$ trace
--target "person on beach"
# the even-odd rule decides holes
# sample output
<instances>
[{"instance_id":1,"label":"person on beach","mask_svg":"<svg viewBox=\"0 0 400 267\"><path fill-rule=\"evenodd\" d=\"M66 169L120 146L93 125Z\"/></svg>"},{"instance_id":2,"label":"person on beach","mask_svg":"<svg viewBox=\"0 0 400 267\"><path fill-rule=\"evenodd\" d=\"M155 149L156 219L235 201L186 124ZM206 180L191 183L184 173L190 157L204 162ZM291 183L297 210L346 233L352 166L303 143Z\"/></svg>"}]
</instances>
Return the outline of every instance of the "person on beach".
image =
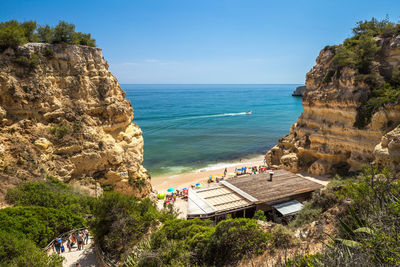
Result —
<instances>
[{"instance_id":1,"label":"person on beach","mask_svg":"<svg viewBox=\"0 0 400 267\"><path fill-rule=\"evenodd\" d=\"M225 168L224 173L224 177L226 177L227 172L227 168Z\"/></svg>"}]
</instances>

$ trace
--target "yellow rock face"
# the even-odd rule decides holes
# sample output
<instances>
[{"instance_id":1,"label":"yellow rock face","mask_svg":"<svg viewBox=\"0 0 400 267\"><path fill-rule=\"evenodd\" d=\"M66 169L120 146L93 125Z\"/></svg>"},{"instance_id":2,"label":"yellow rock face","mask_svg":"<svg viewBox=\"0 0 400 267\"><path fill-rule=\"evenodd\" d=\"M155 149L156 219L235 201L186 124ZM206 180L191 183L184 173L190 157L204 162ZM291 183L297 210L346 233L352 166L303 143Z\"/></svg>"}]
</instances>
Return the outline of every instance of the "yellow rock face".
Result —
<instances>
[{"instance_id":1,"label":"yellow rock face","mask_svg":"<svg viewBox=\"0 0 400 267\"><path fill-rule=\"evenodd\" d=\"M354 127L357 113L357 109L370 92L371 88L357 79L356 71L346 67L341 70L340 77L334 75L329 82L325 78L329 70L333 70L330 64L335 53L329 48L325 48L320 52L315 65L306 76L306 90L303 96L303 112L291 129L289 134L279 140L279 143L266 154L267 163L274 165L278 164L282 167L291 171L304 171L318 175L329 175L335 173L338 169L359 170L364 163L377 163L383 166L388 166L399 171L400 155L399 128L394 129L400 122L400 104L389 104L374 114L370 122L365 128L361 129ZM400 38L392 38L383 42L383 51L385 56L382 62L373 62L373 71L378 75L391 75L392 70L400 67Z\"/></svg>"},{"instance_id":2,"label":"yellow rock face","mask_svg":"<svg viewBox=\"0 0 400 267\"><path fill-rule=\"evenodd\" d=\"M108 70L108 65L102 55L101 49L82 46L28 43L14 51L10 49L0 54L0 146L2 150L0 157L0 202L8 189L23 181L44 179L49 176L57 177L65 182L90 188L99 183L113 187L115 190L141 197L148 195L151 191L150 179L149 175L142 165L143 157L143 141L141 129L133 122L133 109L116 79ZM40 57L38 65L34 67L21 65L15 59L21 55L29 58L33 53ZM46 49L53 50L54 56L49 57L45 56Z\"/></svg>"}]
</instances>

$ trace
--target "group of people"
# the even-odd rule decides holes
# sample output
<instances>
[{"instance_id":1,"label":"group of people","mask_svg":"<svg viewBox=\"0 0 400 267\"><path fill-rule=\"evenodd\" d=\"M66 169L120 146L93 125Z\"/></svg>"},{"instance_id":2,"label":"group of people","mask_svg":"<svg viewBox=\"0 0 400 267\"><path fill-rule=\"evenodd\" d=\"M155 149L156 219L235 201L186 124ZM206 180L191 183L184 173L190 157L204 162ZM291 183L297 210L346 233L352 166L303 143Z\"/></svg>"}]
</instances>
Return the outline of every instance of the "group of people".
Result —
<instances>
[{"instance_id":1,"label":"group of people","mask_svg":"<svg viewBox=\"0 0 400 267\"><path fill-rule=\"evenodd\" d=\"M178 197L183 198L181 199L187 200L188 198L188 191L187 189L179 190L178 189L174 191L176 192L172 192L166 195L164 201L164 205L163 203L164 208L169 204L173 205L176 201Z\"/></svg>"},{"instance_id":2,"label":"group of people","mask_svg":"<svg viewBox=\"0 0 400 267\"><path fill-rule=\"evenodd\" d=\"M265 173L266 173L273 170L277 170L274 168L269 168L266 166L263 165L259 166L245 167L239 168L235 168L235 173L238 177L238 175L251 174L255 174L260 173L258 174Z\"/></svg>"},{"instance_id":3,"label":"group of people","mask_svg":"<svg viewBox=\"0 0 400 267\"><path fill-rule=\"evenodd\" d=\"M227 170L228 171L226 167L224 170L224 173L222 177L215 177L215 181L213 178L214 178L214 175L210 175L209 179L207 181L208 184L215 182L218 183L221 181L223 181L227 174Z\"/></svg>"},{"instance_id":4,"label":"group of people","mask_svg":"<svg viewBox=\"0 0 400 267\"><path fill-rule=\"evenodd\" d=\"M53 242L53 250L55 250L57 254L63 253L65 252L65 248L64 243L68 249L69 253L76 244L76 249L80 250L84 249L84 245L87 245L89 242L90 235L88 230L85 227L83 230L79 231L72 232L66 239L66 240L60 237L55 239Z\"/></svg>"},{"instance_id":5,"label":"group of people","mask_svg":"<svg viewBox=\"0 0 400 267\"><path fill-rule=\"evenodd\" d=\"M165 209L168 204L169 204L173 205L175 202L177 197L176 193L170 193L172 194L167 194L164 200L163 206Z\"/></svg>"}]
</instances>

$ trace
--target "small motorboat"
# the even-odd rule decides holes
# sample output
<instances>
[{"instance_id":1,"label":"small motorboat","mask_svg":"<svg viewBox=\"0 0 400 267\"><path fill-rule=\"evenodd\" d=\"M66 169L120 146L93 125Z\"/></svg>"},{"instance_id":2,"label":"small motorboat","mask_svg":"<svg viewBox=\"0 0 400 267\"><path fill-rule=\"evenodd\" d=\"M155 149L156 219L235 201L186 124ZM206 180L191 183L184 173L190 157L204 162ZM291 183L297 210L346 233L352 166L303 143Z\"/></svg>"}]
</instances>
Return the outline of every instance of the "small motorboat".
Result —
<instances>
[{"instance_id":1,"label":"small motorboat","mask_svg":"<svg viewBox=\"0 0 400 267\"><path fill-rule=\"evenodd\" d=\"M252 111L248 111L247 110L246 115L251 115L252 113Z\"/></svg>"}]
</instances>

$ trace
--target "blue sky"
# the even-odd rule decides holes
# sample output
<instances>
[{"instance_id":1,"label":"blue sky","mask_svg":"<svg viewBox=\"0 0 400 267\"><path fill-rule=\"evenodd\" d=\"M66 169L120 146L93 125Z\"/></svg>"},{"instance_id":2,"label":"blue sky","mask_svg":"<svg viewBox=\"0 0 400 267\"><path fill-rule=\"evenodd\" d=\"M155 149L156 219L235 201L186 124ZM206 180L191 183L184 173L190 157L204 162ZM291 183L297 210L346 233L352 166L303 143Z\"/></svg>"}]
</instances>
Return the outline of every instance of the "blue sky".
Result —
<instances>
[{"instance_id":1,"label":"blue sky","mask_svg":"<svg viewBox=\"0 0 400 267\"><path fill-rule=\"evenodd\" d=\"M336 0L311 0L275 1L263 0L115 0L111 1L71 0L67 1L41 0L0 0L0 20L17 19L21 21L34 19L40 24L48 24L55 25L61 19L75 24L78 31L90 32L97 42L110 66L111 70L121 83L280 83L304 83L305 75L315 63L315 58L324 46L340 43L351 34L351 29L357 21L374 17L383 18L387 15L394 21L400 21L400 1Z\"/></svg>"}]
</instances>

